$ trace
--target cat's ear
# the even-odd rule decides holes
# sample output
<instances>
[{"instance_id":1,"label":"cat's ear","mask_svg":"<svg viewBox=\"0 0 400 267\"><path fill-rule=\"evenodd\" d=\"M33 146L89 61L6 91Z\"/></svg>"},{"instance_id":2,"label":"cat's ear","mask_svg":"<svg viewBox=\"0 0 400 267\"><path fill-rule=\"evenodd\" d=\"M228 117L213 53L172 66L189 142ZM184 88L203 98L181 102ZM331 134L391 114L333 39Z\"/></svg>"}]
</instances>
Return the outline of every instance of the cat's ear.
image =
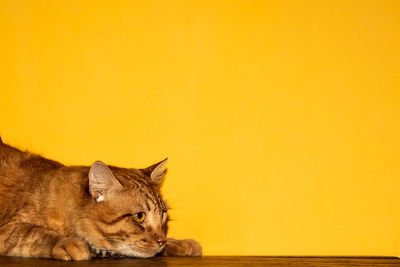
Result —
<instances>
[{"instance_id":1,"label":"cat's ear","mask_svg":"<svg viewBox=\"0 0 400 267\"><path fill-rule=\"evenodd\" d=\"M97 202L101 202L109 199L112 193L116 190L122 188L121 184L118 181L114 176L109 168L105 164L100 161L96 161L91 167L89 173L89 190L91 194Z\"/></svg>"},{"instance_id":2,"label":"cat's ear","mask_svg":"<svg viewBox=\"0 0 400 267\"><path fill-rule=\"evenodd\" d=\"M158 187L160 187L165 177L165 175L167 171L167 164L168 158L167 158L162 161L144 169L143 170L143 171L146 175L150 177L151 181Z\"/></svg>"}]
</instances>

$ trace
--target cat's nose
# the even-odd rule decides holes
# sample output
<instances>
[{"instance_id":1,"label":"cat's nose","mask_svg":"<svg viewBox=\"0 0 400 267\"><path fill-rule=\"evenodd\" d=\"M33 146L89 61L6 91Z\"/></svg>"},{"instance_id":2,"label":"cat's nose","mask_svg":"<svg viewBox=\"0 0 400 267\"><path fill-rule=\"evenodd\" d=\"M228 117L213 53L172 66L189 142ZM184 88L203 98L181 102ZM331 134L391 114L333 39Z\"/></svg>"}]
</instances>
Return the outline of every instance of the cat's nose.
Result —
<instances>
[{"instance_id":1,"label":"cat's nose","mask_svg":"<svg viewBox=\"0 0 400 267\"><path fill-rule=\"evenodd\" d=\"M158 243L160 247L166 244L167 240L165 239L161 239L157 240L157 242Z\"/></svg>"}]
</instances>

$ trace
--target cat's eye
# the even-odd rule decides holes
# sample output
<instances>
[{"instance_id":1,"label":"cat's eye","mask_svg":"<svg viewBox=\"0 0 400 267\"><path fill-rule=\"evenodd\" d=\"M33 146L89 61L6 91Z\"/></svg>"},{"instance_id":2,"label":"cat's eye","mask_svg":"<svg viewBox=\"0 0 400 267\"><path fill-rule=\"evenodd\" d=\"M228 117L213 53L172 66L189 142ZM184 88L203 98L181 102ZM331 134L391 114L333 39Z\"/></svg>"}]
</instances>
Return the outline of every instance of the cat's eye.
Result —
<instances>
[{"instance_id":1,"label":"cat's eye","mask_svg":"<svg viewBox=\"0 0 400 267\"><path fill-rule=\"evenodd\" d=\"M133 215L133 216L136 222L141 223L144 221L145 217L145 213L144 212L140 212Z\"/></svg>"}]
</instances>

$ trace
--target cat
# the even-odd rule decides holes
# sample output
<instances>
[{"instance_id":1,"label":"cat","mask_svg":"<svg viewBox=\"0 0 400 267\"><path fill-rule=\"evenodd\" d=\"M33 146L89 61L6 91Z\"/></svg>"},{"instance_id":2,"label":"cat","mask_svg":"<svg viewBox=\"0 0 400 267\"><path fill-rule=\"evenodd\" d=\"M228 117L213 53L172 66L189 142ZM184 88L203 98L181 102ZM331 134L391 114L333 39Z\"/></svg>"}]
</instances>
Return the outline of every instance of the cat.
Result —
<instances>
[{"instance_id":1,"label":"cat","mask_svg":"<svg viewBox=\"0 0 400 267\"><path fill-rule=\"evenodd\" d=\"M97 160L92 166L66 166L60 163L29 152L24 152L2 142L0 137L0 255L58 259L63 260L88 260L95 257L133 257L146 258L158 255L165 256L202 256L202 249L199 243L193 239L178 240L166 237L168 228L168 207L159 192L167 170L167 159L144 169L122 168L107 165Z\"/></svg>"}]
</instances>

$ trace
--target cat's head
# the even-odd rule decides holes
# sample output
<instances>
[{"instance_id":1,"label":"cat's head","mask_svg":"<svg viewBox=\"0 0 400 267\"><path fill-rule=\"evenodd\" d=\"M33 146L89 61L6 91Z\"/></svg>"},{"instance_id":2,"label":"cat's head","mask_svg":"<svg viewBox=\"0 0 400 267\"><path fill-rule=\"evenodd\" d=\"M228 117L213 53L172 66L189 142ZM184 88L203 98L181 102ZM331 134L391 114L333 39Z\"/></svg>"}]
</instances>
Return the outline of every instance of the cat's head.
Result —
<instances>
[{"instance_id":1,"label":"cat's head","mask_svg":"<svg viewBox=\"0 0 400 267\"><path fill-rule=\"evenodd\" d=\"M166 172L167 159L144 169L127 169L108 166L98 161L91 166L89 173L89 190L91 197L86 208L86 213L82 217L78 234L86 240L94 253L100 256L113 255L127 256L144 258L153 256L160 252L165 247L168 221L167 206L160 193L160 188Z\"/></svg>"}]
</instances>

